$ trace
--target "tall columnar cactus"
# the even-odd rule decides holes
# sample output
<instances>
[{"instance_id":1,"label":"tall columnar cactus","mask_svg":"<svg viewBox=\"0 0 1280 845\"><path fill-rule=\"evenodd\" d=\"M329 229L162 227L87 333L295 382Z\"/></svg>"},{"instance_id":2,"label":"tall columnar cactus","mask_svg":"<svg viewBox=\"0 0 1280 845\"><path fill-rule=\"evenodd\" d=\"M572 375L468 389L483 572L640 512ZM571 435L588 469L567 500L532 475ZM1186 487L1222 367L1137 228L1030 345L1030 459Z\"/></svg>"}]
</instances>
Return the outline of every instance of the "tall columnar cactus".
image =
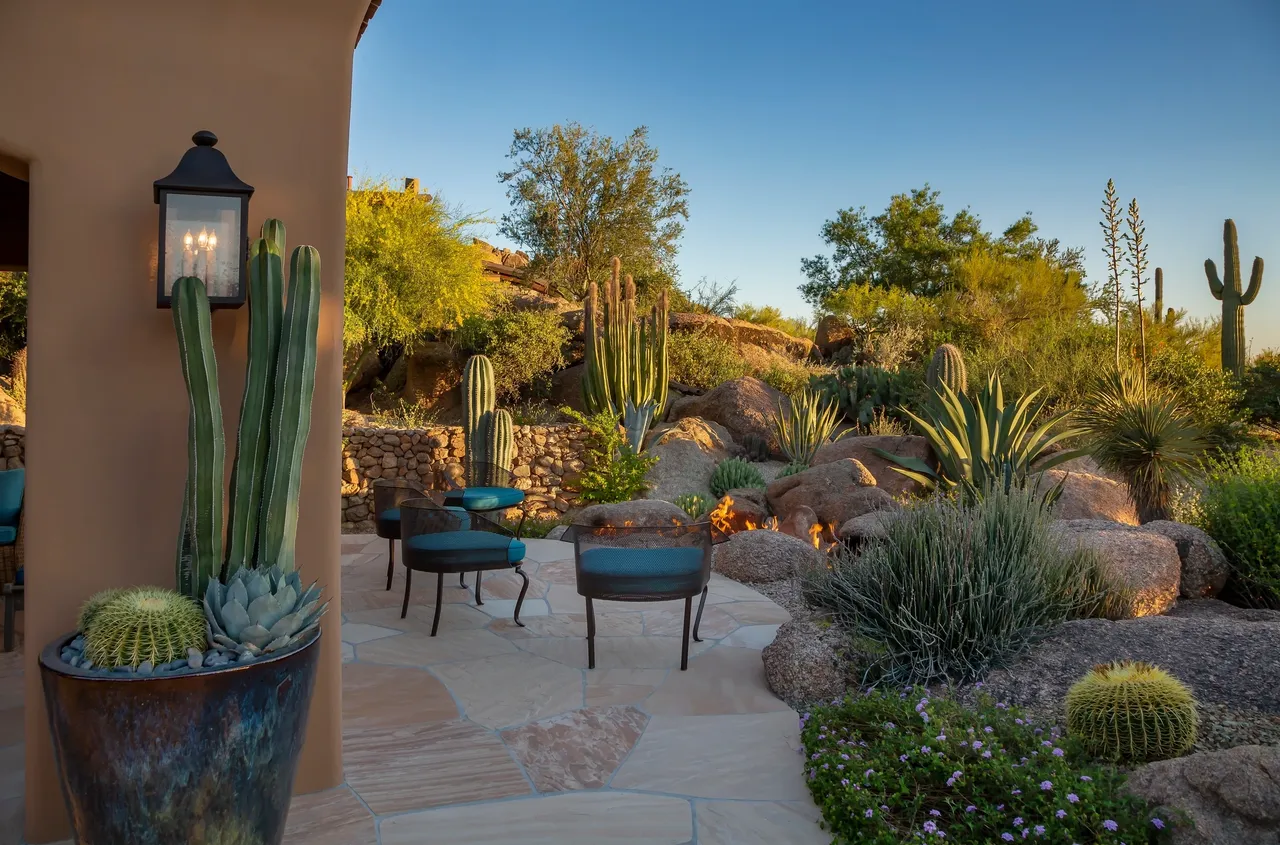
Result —
<instances>
[{"instance_id":1,"label":"tall columnar cactus","mask_svg":"<svg viewBox=\"0 0 1280 845\"><path fill-rule=\"evenodd\" d=\"M225 444L207 294L203 282L195 277L182 277L174 283L173 306L181 363L190 401L189 464L177 566L179 591L198 599L204 596L209 581L248 567L279 566L286 573L294 568L296 533L302 458L309 432L315 380L320 293L320 259L314 247L300 245L291 256L287 307L282 303L284 227L278 220L268 220L250 249L249 275L250 333L245 386L230 495L230 514L224 539L223 515Z\"/></svg>"},{"instance_id":2,"label":"tall columnar cactus","mask_svg":"<svg viewBox=\"0 0 1280 845\"><path fill-rule=\"evenodd\" d=\"M966 393L967 383L967 374L962 354L958 347L948 343L938 347L933 355L927 368L926 379L928 386L938 393L942 393L942 385L946 385L958 396Z\"/></svg>"},{"instance_id":3,"label":"tall columnar cactus","mask_svg":"<svg viewBox=\"0 0 1280 845\"><path fill-rule=\"evenodd\" d=\"M584 306L585 371L582 382L584 401L589 413L608 412L625 419L629 444L638 452L641 447L644 434L652 420L663 412L667 401L669 374L667 343L669 313L667 296L664 291L647 317L637 317L634 280L629 276L621 280L621 262L615 256L610 280L606 286L602 301L596 283L590 284Z\"/></svg>"},{"instance_id":4,"label":"tall columnar cactus","mask_svg":"<svg viewBox=\"0 0 1280 845\"><path fill-rule=\"evenodd\" d=\"M1164 315L1164 307L1163 303L1164 285L1163 273L1162 268L1155 268L1154 283L1153 323L1158 324L1162 322Z\"/></svg>"},{"instance_id":5,"label":"tall columnar cactus","mask_svg":"<svg viewBox=\"0 0 1280 845\"><path fill-rule=\"evenodd\" d=\"M510 471L514 456L513 422L510 413L503 409L496 409L488 415L489 424L487 428L485 451L488 463L496 470ZM489 478L486 483L495 486L505 486L504 478ZM493 475L505 474L494 471Z\"/></svg>"},{"instance_id":6,"label":"tall columnar cactus","mask_svg":"<svg viewBox=\"0 0 1280 845\"><path fill-rule=\"evenodd\" d=\"M1238 376L1242 376L1245 369L1247 352L1244 325L1244 308L1255 300L1261 284L1264 264L1260 257L1254 257L1251 275L1247 290L1242 291L1239 254L1236 228L1232 219L1224 221L1223 239L1224 245L1224 277L1220 278L1212 259L1206 259L1204 266L1211 293L1222 302L1221 356L1223 369L1232 371Z\"/></svg>"},{"instance_id":7,"label":"tall columnar cactus","mask_svg":"<svg viewBox=\"0 0 1280 845\"><path fill-rule=\"evenodd\" d=\"M465 364L462 380L464 445L467 483L474 484L473 475L478 465L495 463L488 452L493 414L496 402L496 394L493 369L490 360L485 355L474 355Z\"/></svg>"}]
</instances>

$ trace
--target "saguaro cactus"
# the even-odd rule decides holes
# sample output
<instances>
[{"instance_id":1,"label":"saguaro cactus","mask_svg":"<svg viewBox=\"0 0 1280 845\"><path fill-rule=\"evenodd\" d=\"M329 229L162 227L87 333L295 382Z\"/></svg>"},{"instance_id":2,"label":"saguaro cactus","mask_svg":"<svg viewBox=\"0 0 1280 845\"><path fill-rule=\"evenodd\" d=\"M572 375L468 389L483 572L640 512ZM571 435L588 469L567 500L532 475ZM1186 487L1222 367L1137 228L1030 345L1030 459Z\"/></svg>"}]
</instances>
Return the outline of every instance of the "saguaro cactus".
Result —
<instances>
[{"instance_id":1,"label":"saguaro cactus","mask_svg":"<svg viewBox=\"0 0 1280 845\"><path fill-rule=\"evenodd\" d=\"M1244 325L1244 308L1255 300L1261 284L1264 264L1260 257L1254 257L1248 289L1242 292L1237 234L1233 220L1227 219L1224 223L1223 239L1224 245L1224 277L1220 278L1212 259L1206 259L1204 266L1211 293L1222 302L1221 356L1223 369L1232 371L1238 376L1243 375L1246 362L1246 345Z\"/></svg>"},{"instance_id":2,"label":"saguaro cactus","mask_svg":"<svg viewBox=\"0 0 1280 845\"><path fill-rule=\"evenodd\" d=\"M1162 268L1157 267L1155 270L1154 279L1153 323L1158 324L1162 322L1164 315L1164 307L1163 303L1164 285L1163 273Z\"/></svg>"},{"instance_id":3,"label":"saguaro cactus","mask_svg":"<svg viewBox=\"0 0 1280 845\"><path fill-rule=\"evenodd\" d=\"M474 484L473 477L478 465L494 463L488 452L493 413L497 402L492 364L486 356L476 355L469 358L464 368L462 382L464 443L467 483Z\"/></svg>"},{"instance_id":4,"label":"saguaro cactus","mask_svg":"<svg viewBox=\"0 0 1280 845\"><path fill-rule=\"evenodd\" d=\"M967 374L962 354L959 348L949 343L940 345L935 351L927 368L926 381L929 387L941 394L944 383L958 396L965 393L967 386Z\"/></svg>"},{"instance_id":5,"label":"saguaro cactus","mask_svg":"<svg viewBox=\"0 0 1280 845\"><path fill-rule=\"evenodd\" d=\"M315 380L321 261L315 248L301 245L292 252L287 308L282 302L284 227L278 220L268 220L250 250L250 341L225 540L223 518L225 443L207 292L197 277L183 277L174 282L173 310L182 367L190 401L189 464L177 563L179 591L199 600L210 580L242 568L278 565L285 571L293 570L302 458L309 432Z\"/></svg>"},{"instance_id":6,"label":"saguaro cactus","mask_svg":"<svg viewBox=\"0 0 1280 845\"><path fill-rule=\"evenodd\" d=\"M662 413L667 401L669 374L667 343L669 313L667 296L664 291L648 316L637 318L634 280L629 276L622 282L620 260L614 257L610 282L606 286L602 303L596 283L590 284L584 306L585 373L582 381L584 401L589 413L609 412L626 420L629 443L638 451L650 422Z\"/></svg>"}]
</instances>

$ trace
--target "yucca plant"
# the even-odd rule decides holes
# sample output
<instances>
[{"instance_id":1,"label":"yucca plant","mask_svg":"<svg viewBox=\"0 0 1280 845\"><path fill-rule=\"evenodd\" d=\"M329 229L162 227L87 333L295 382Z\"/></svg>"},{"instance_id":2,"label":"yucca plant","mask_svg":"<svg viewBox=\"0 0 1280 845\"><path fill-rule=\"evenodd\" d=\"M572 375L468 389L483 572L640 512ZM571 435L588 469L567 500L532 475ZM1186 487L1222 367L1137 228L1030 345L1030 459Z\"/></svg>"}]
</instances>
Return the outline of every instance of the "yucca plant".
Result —
<instances>
[{"instance_id":1,"label":"yucca plant","mask_svg":"<svg viewBox=\"0 0 1280 845\"><path fill-rule=\"evenodd\" d=\"M1189 478L1195 470L1208 445L1202 433L1172 395L1154 385L1143 385L1139 377L1127 370L1117 369L1105 376L1088 396L1080 418L1093 456L1103 468L1121 475L1127 482L1141 522L1170 519L1176 482Z\"/></svg>"},{"instance_id":2,"label":"yucca plant","mask_svg":"<svg viewBox=\"0 0 1280 845\"><path fill-rule=\"evenodd\" d=\"M1056 430L1070 414L1053 415L1043 422L1037 422L1046 403L1037 400L1039 389L1007 405L998 374L993 374L975 401L964 395L958 395L944 383L927 413L928 419L902 409L929 442L938 461L937 469L919 458L897 455L878 449L871 450L893 464L891 468L930 489L937 487L952 489L958 486L980 493L996 487L1024 487L1028 473L1048 469L1085 454L1087 450L1063 450L1050 454L1052 447L1066 439L1084 433L1079 427Z\"/></svg>"},{"instance_id":3,"label":"yucca plant","mask_svg":"<svg viewBox=\"0 0 1280 845\"><path fill-rule=\"evenodd\" d=\"M789 410L780 403L775 409L773 424L781 449L791 464L811 465L817 449L830 440L839 440L847 431L832 437L839 419L839 407L837 402L812 389L805 389L791 396Z\"/></svg>"}]
</instances>

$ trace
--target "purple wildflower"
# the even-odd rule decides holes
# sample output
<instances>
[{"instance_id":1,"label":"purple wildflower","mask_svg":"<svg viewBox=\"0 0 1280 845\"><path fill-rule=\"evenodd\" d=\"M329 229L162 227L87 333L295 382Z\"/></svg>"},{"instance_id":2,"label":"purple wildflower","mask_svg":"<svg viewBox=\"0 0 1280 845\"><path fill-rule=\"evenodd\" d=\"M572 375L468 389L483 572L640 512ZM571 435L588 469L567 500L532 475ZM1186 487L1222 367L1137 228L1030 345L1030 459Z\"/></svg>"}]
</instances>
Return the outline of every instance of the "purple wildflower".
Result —
<instances>
[{"instance_id":1,"label":"purple wildflower","mask_svg":"<svg viewBox=\"0 0 1280 845\"><path fill-rule=\"evenodd\" d=\"M1001 834L1001 839L1007 842L1013 842L1014 838L1012 834L1006 832Z\"/></svg>"},{"instance_id":2,"label":"purple wildflower","mask_svg":"<svg viewBox=\"0 0 1280 845\"><path fill-rule=\"evenodd\" d=\"M926 821L922 826L925 833L931 834L936 832L938 826L932 821Z\"/></svg>"},{"instance_id":3,"label":"purple wildflower","mask_svg":"<svg viewBox=\"0 0 1280 845\"><path fill-rule=\"evenodd\" d=\"M1110 831L1115 832L1118 828L1118 824L1113 820L1108 819L1103 821L1103 827Z\"/></svg>"},{"instance_id":4,"label":"purple wildflower","mask_svg":"<svg viewBox=\"0 0 1280 845\"><path fill-rule=\"evenodd\" d=\"M841 785L845 787L849 787L849 782L846 778L841 780Z\"/></svg>"},{"instance_id":5,"label":"purple wildflower","mask_svg":"<svg viewBox=\"0 0 1280 845\"><path fill-rule=\"evenodd\" d=\"M1067 813L1064 809L1060 809L1056 811L1055 815L1058 819L1062 819L1066 817Z\"/></svg>"},{"instance_id":6,"label":"purple wildflower","mask_svg":"<svg viewBox=\"0 0 1280 845\"><path fill-rule=\"evenodd\" d=\"M1054 748L1052 752L1053 756L1058 757L1064 756L1064 751L1060 748Z\"/></svg>"},{"instance_id":7,"label":"purple wildflower","mask_svg":"<svg viewBox=\"0 0 1280 845\"><path fill-rule=\"evenodd\" d=\"M872 818L875 812L871 809L867 809L864 813L865 818Z\"/></svg>"},{"instance_id":8,"label":"purple wildflower","mask_svg":"<svg viewBox=\"0 0 1280 845\"><path fill-rule=\"evenodd\" d=\"M1043 836L1045 833L1045 827L1042 825L1037 825L1034 827L1034 831L1037 836Z\"/></svg>"},{"instance_id":9,"label":"purple wildflower","mask_svg":"<svg viewBox=\"0 0 1280 845\"><path fill-rule=\"evenodd\" d=\"M937 809L933 809L929 811L929 815L936 817L940 817L941 815L940 811L936 810Z\"/></svg>"},{"instance_id":10,"label":"purple wildflower","mask_svg":"<svg viewBox=\"0 0 1280 845\"><path fill-rule=\"evenodd\" d=\"M1091 782L1092 780L1091 776L1083 775L1079 777L1082 782Z\"/></svg>"},{"instance_id":11,"label":"purple wildflower","mask_svg":"<svg viewBox=\"0 0 1280 845\"><path fill-rule=\"evenodd\" d=\"M972 805L968 805L965 809L965 813L972 813L977 810L976 806Z\"/></svg>"},{"instance_id":12,"label":"purple wildflower","mask_svg":"<svg viewBox=\"0 0 1280 845\"><path fill-rule=\"evenodd\" d=\"M1157 818L1153 818L1151 821L1152 825L1157 829L1160 830L1164 829L1165 825L1161 819Z\"/></svg>"},{"instance_id":13,"label":"purple wildflower","mask_svg":"<svg viewBox=\"0 0 1280 845\"><path fill-rule=\"evenodd\" d=\"M1012 823L1016 826L1022 826L1024 823L1024 819L1019 816L1013 819Z\"/></svg>"},{"instance_id":14,"label":"purple wildflower","mask_svg":"<svg viewBox=\"0 0 1280 845\"><path fill-rule=\"evenodd\" d=\"M1078 802L1079 800L1078 796L1074 793L1068 793L1066 797L1069 803L1073 804Z\"/></svg>"},{"instance_id":15,"label":"purple wildflower","mask_svg":"<svg viewBox=\"0 0 1280 845\"><path fill-rule=\"evenodd\" d=\"M1052 789L1053 785L1051 781L1046 780L1040 783L1040 789L1043 791L1047 791Z\"/></svg>"}]
</instances>

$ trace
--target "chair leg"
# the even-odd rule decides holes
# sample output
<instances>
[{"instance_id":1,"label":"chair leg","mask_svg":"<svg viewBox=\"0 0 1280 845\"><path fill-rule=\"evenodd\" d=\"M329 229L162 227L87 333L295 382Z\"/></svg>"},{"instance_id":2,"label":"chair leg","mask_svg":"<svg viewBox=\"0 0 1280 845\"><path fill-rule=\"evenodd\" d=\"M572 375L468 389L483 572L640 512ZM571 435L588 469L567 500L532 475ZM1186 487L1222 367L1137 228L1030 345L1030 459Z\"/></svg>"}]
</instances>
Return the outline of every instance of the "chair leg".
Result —
<instances>
[{"instance_id":1,"label":"chair leg","mask_svg":"<svg viewBox=\"0 0 1280 845\"><path fill-rule=\"evenodd\" d=\"M681 671L687 670L689 645L690 625L692 606L692 596L685 598L683 621L682 651L681 658Z\"/></svg>"},{"instance_id":2,"label":"chair leg","mask_svg":"<svg viewBox=\"0 0 1280 845\"><path fill-rule=\"evenodd\" d=\"M522 539L522 532L527 516L527 512L522 508L520 520L515 531L515 539Z\"/></svg>"},{"instance_id":3,"label":"chair leg","mask_svg":"<svg viewBox=\"0 0 1280 845\"><path fill-rule=\"evenodd\" d=\"M522 579L523 582L522 587L517 599L513 617L515 624L521 627L525 627L523 623L519 620L520 611L529 585L528 577L517 564L515 571Z\"/></svg>"},{"instance_id":4,"label":"chair leg","mask_svg":"<svg viewBox=\"0 0 1280 845\"><path fill-rule=\"evenodd\" d=\"M478 607L484 604L481 598L481 572L477 570L475 581L475 602Z\"/></svg>"},{"instance_id":5,"label":"chair leg","mask_svg":"<svg viewBox=\"0 0 1280 845\"><path fill-rule=\"evenodd\" d=\"M406 577L405 590L402 608L401 619L405 618L410 597L411 579L412 569L406 567Z\"/></svg>"},{"instance_id":6,"label":"chair leg","mask_svg":"<svg viewBox=\"0 0 1280 845\"><path fill-rule=\"evenodd\" d=\"M459 587L464 589L468 586L465 581L465 572L459 572Z\"/></svg>"},{"instance_id":7,"label":"chair leg","mask_svg":"<svg viewBox=\"0 0 1280 845\"><path fill-rule=\"evenodd\" d=\"M432 637L436 636L441 614L443 599L442 593L443 589L443 582L444 572L439 572L437 579L437 591L436 604L434 612L431 634Z\"/></svg>"},{"instance_id":8,"label":"chair leg","mask_svg":"<svg viewBox=\"0 0 1280 845\"><path fill-rule=\"evenodd\" d=\"M389 539L389 560L387 574L387 583L386 590L390 592L392 585L394 568L395 564L395 556L394 551L395 547L395 543L394 539Z\"/></svg>"},{"instance_id":9,"label":"chair leg","mask_svg":"<svg viewBox=\"0 0 1280 845\"><path fill-rule=\"evenodd\" d=\"M596 630L593 603L592 598L586 597L587 635L589 664L588 669L594 669L595 665L595 650L594 646L595 628Z\"/></svg>"},{"instance_id":10,"label":"chair leg","mask_svg":"<svg viewBox=\"0 0 1280 845\"><path fill-rule=\"evenodd\" d=\"M7 592L4 596L4 623L3 646L4 653L13 651L15 635L14 635L16 595Z\"/></svg>"},{"instance_id":11,"label":"chair leg","mask_svg":"<svg viewBox=\"0 0 1280 845\"><path fill-rule=\"evenodd\" d=\"M708 592L708 588L704 587L701 595L694 623L692 637L695 642L702 642L698 635L699 627Z\"/></svg>"}]
</instances>

